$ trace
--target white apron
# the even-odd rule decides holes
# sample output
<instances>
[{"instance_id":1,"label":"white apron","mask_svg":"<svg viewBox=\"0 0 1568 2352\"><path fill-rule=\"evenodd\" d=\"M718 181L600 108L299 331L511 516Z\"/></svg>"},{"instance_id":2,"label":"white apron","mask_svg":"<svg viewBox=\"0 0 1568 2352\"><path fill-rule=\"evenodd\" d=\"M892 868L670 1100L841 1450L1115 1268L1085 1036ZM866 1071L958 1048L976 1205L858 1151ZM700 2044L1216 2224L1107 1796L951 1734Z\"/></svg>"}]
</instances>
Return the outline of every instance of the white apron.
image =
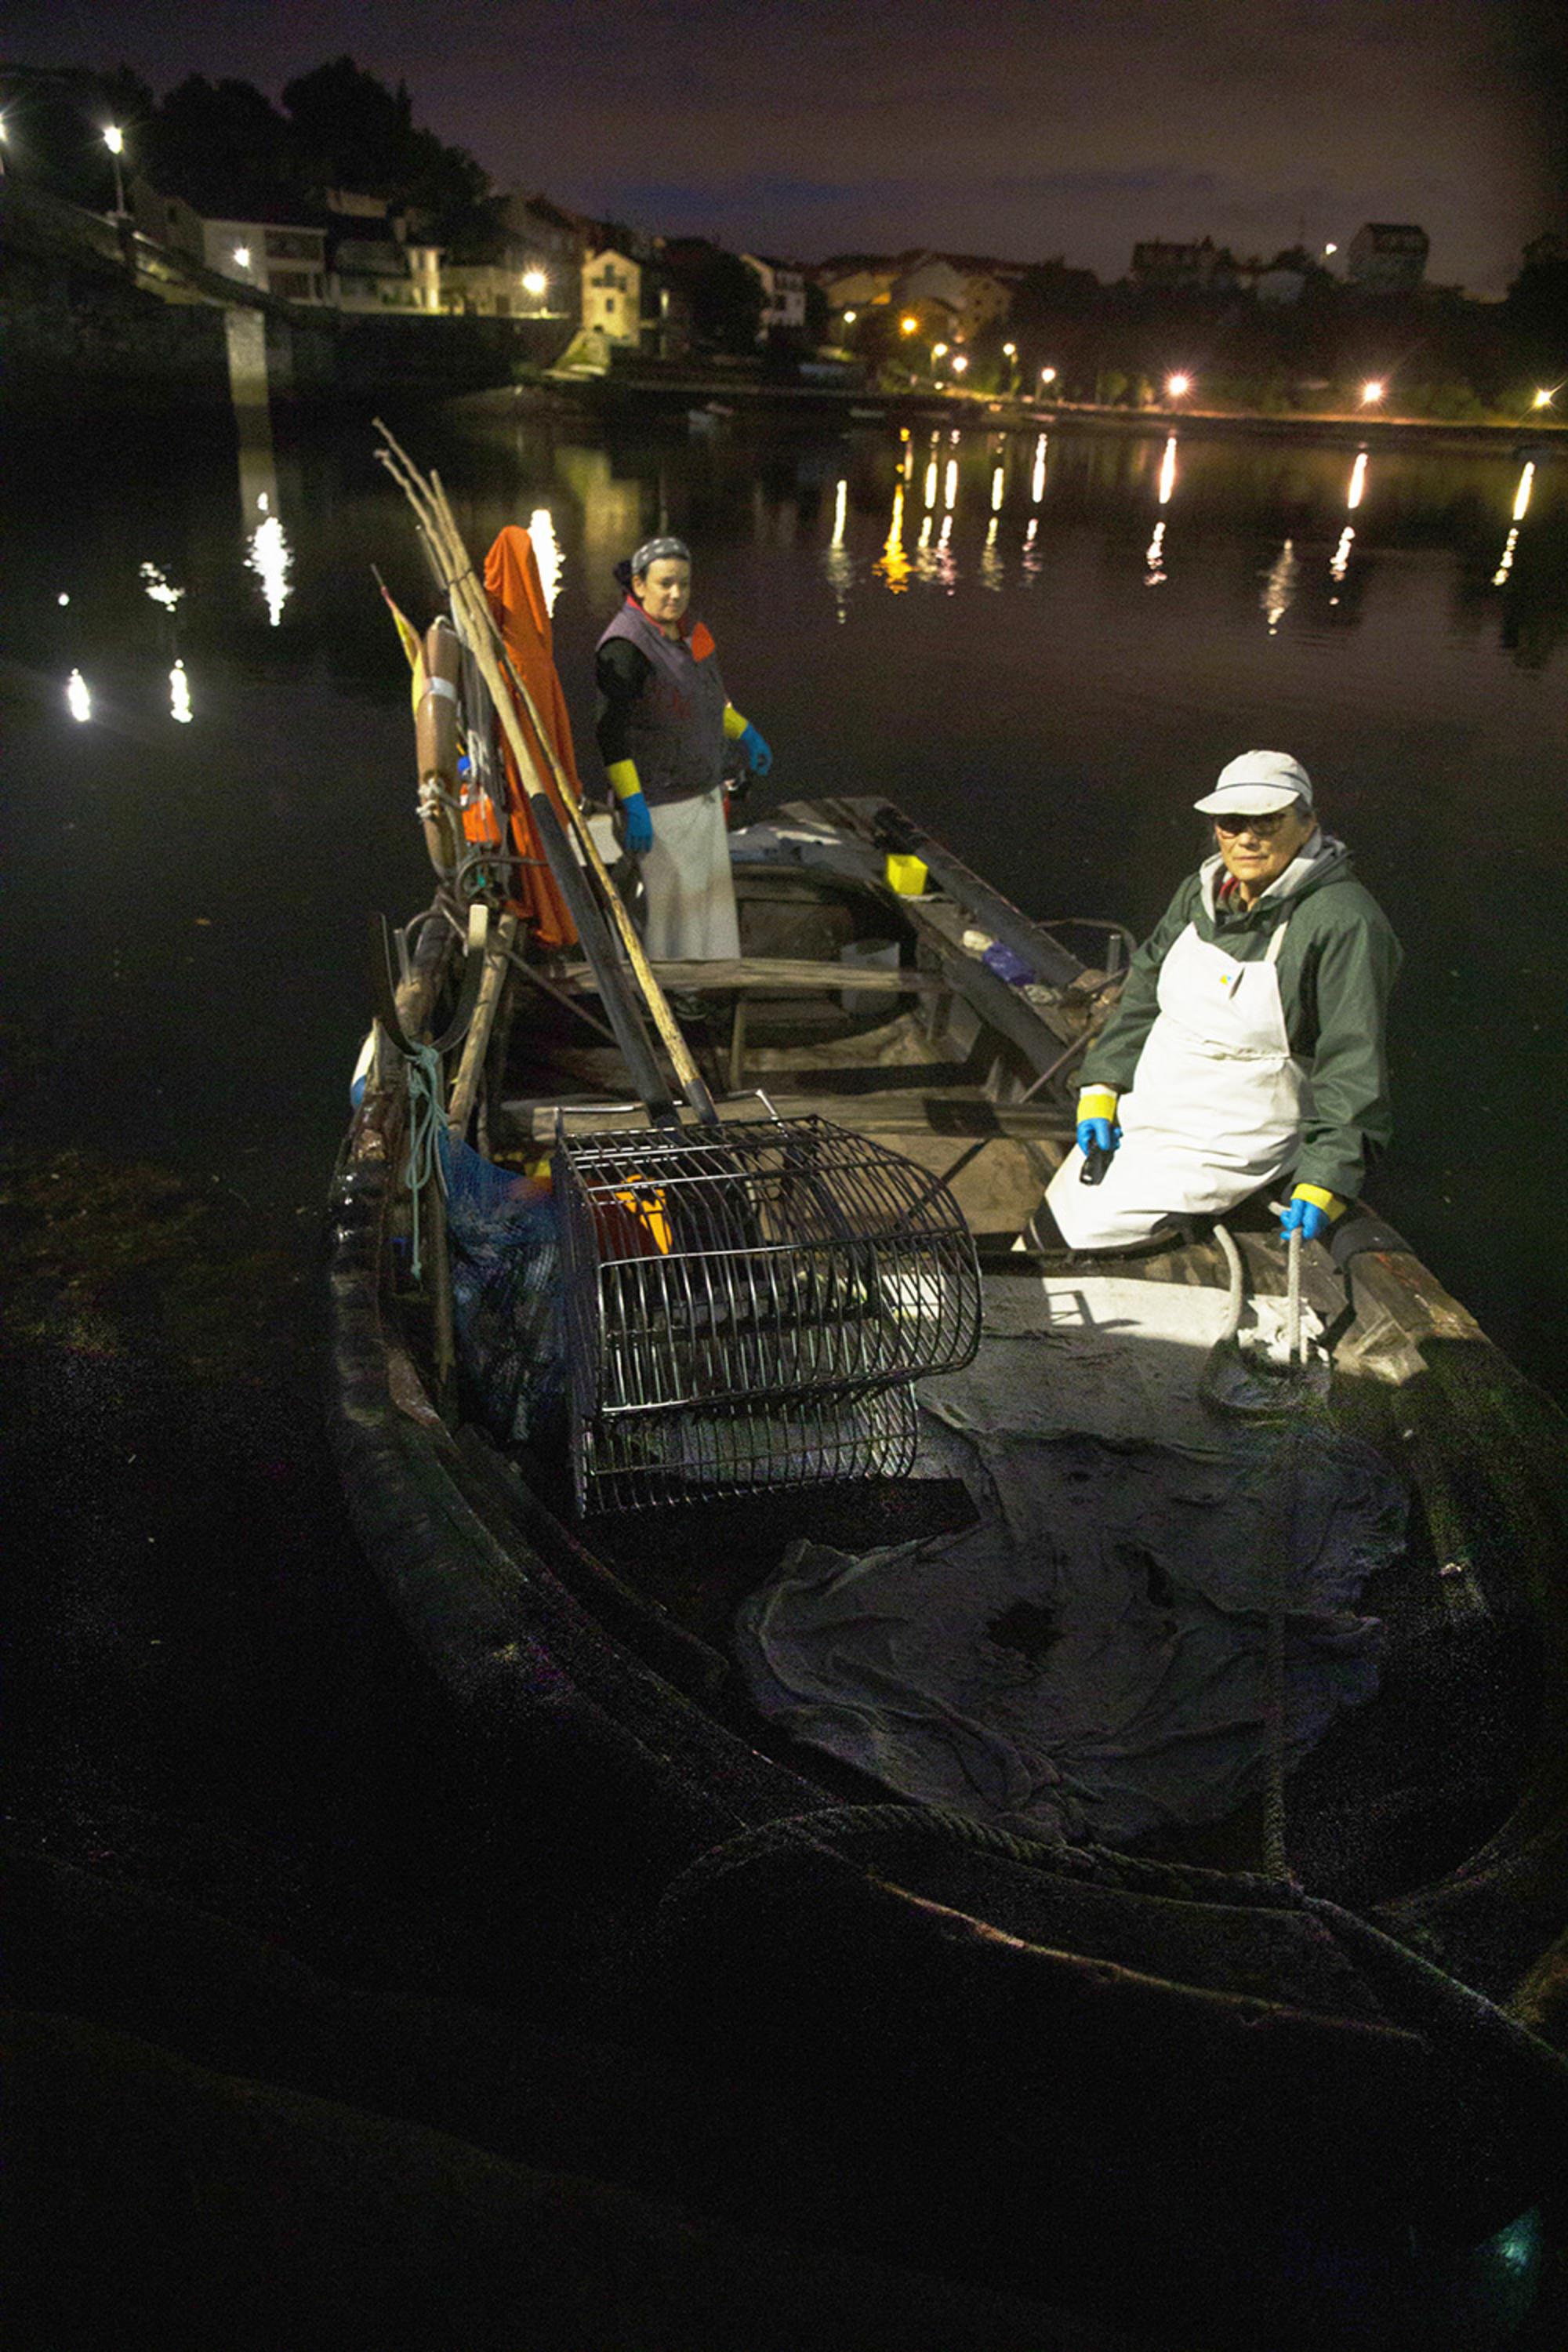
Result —
<instances>
[{"instance_id":1,"label":"white apron","mask_svg":"<svg viewBox=\"0 0 1568 2352\"><path fill-rule=\"evenodd\" d=\"M1065 1241L1076 1250L1100 1251L1135 1244L1172 1215L1221 1213L1286 1171L1296 1160L1308 1087L1304 1069L1291 1055L1276 966L1287 927L1281 922L1262 961L1239 962L1189 925L1164 958L1158 982L1158 1013L1136 1066L1132 1088L1118 1107L1123 1139L1098 1188L1081 1183L1082 1154L1074 1148L1047 1189L1047 1199Z\"/></svg>"},{"instance_id":2,"label":"white apron","mask_svg":"<svg viewBox=\"0 0 1568 2352\"><path fill-rule=\"evenodd\" d=\"M731 960L740 956L739 929L721 790L658 805L651 810L655 843L639 861L645 897L645 948L650 960Z\"/></svg>"}]
</instances>

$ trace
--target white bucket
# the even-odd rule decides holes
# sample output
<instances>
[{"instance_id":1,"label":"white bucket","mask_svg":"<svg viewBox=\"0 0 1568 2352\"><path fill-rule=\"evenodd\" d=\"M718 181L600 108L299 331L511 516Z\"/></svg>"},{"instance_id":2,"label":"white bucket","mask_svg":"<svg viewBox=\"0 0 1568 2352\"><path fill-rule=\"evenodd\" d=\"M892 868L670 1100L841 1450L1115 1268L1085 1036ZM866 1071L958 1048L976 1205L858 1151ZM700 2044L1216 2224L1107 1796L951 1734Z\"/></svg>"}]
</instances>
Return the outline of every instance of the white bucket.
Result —
<instances>
[{"instance_id":1,"label":"white bucket","mask_svg":"<svg viewBox=\"0 0 1568 2352\"><path fill-rule=\"evenodd\" d=\"M851 968L897 970L900 962L899 942L871 940L853 941L840 950L838 960L841 965ZM869 992L847 989L840 995L841 1007L848 1014L859 1014L868 1009L870 1000ZM878 991L884 1002L891 1002Z\"/></svg>"}]
</instances>

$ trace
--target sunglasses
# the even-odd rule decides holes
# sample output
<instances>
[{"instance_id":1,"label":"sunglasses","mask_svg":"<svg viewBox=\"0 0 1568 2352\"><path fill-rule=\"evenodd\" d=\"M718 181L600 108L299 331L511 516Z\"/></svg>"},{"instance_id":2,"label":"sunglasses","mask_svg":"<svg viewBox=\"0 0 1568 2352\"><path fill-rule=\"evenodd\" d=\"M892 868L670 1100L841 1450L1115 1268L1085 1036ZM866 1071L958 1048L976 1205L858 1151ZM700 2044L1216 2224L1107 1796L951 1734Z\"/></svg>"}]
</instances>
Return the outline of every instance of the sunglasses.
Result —
<instances>
[{"instance_id":1,"label":"sunglasses","mask_svg":"<svg viewBox=\"0 0 1568 2352\"><path fill-rule=\"evenodd\" d=\"M1294 814L1293 810L1287 809L1267 814L1215 815L1214 821L1216 831L1227 835L1247 832L1264 839L1271 838L1279 829L1286 819Z\"/></svg>"}]
</instances>

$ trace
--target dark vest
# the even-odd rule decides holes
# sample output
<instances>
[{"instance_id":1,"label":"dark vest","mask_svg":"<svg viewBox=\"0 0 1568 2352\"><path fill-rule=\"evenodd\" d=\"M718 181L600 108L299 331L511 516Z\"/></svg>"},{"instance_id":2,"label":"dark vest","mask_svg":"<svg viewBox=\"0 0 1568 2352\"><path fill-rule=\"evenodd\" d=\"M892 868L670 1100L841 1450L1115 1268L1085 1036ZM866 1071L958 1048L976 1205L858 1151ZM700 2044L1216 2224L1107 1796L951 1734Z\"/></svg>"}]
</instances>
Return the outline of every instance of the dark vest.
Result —
<instances>
[{"instance_id":1,"label":"dark vest","mask_svg":"<svg viewBox=\"0 0 1568 2352\"><path fill-rule=\"evenodd\" d=\"M648 803L656 805L717 789L721 784L724 744L722 719L727 698L710 634L700 623L688 637L672 642L634 603L625 603L598 639L599 646L616 637L629 639L649 661L652 672L628 714L629 751Z\"/></svg>"}]
</instances>

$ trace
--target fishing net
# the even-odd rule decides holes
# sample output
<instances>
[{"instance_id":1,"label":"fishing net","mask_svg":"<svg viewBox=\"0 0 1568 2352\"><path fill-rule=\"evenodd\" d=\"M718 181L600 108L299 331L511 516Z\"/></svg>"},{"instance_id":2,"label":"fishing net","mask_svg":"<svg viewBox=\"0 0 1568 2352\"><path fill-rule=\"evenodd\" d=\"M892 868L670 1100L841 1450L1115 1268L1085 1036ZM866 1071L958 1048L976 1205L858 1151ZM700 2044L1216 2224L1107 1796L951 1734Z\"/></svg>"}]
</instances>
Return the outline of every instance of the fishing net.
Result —
<instances>
[{"instance_id":1,"label":"fishing net","mask_svg":"<svg viewBox=\"0 0 1568 2352\"><path fill-rule=\"evenodd\" d=\"M463 1141L452 1139L441 1128L458 1361L465 1408L502 1445L521 1444L537 1435L564 1392L558 1223L550 1189L489 1161Z\"/></svg>"}]
</instances>

